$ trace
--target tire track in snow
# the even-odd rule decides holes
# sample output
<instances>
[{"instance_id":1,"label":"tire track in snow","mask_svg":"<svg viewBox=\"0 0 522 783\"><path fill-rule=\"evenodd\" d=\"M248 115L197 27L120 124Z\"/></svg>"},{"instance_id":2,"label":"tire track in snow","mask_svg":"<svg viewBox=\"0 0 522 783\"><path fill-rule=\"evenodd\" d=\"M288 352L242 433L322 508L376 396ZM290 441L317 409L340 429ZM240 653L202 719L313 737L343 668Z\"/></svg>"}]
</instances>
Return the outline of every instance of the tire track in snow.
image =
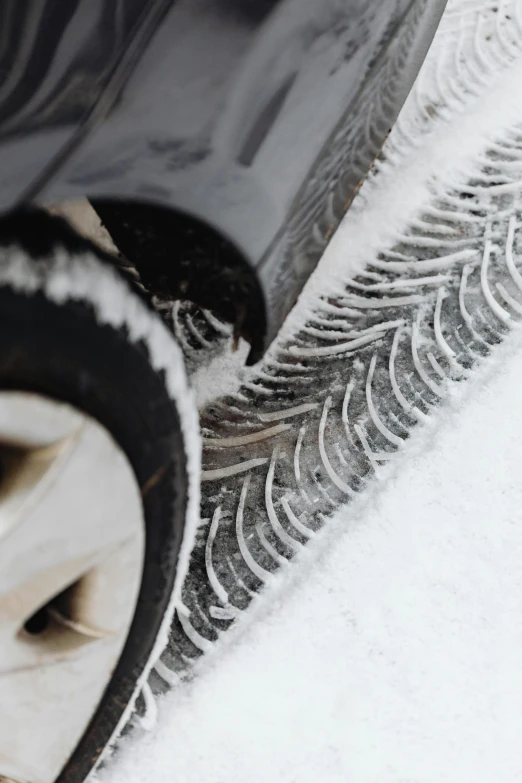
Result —
<instances>
[{"instance_id":1,"label":"tire track in snow","mask_svg":"<svg viewBox=\"0 0 522 783\"><path fill-rule=\"evenodd\" d=\"M522 124L501 132L477 157L472 174L448 188L434 187L428 203L410 220L406 229L333 292L318 297L299 328L285 333L237 393L215 401L202 412L202 433L205 440L202 521L183 593L183 603L172 628L171 639L151 686L157 691L186 672L241 615L274 572L291 561L328 521L333 512L363 492L371 492L385 465L393 461L414 428L444 402L452 385L466 380L522 316ZM455 2L450 6L419 81L371 177L374 188L443 123L450 125L489 89L502 72L519 60L522 41L522 5L516 0L495 3ZM183 304L172 313L178 337L193 361L199 350L206 351L220 330L210 315ZM332 195L314 199L309 219L315 221L314 242L323 243L328 213L339 201L339 190ZM299 226L295 226L295 240L299 244ZM367 122L363 132L372 133Z\"/></svg>"}]
</instances>

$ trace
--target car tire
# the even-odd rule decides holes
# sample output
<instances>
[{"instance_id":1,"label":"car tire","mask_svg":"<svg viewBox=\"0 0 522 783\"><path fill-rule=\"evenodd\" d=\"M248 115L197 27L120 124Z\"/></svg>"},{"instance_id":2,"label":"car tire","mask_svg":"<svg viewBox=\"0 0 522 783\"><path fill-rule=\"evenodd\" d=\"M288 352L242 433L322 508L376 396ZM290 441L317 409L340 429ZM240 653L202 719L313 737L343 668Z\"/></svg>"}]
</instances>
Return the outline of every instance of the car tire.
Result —
<instances>
[{"instance_id":1,"label":"car tire","mask_svg":"<svg viewBox=\"0 0 522 783\"><path fill-rule=\"evenodd\" d=\"M33 210L4 219L0 225L0 391L26 392L69 405L102 426L123 452L131 466L140 491L145 531L145 555L136 608L121 655L103 696L70 757L64 758L55 783L77 783L83 781L129 716L138 693L167 640L169 624L188 559L198 507L198 448L197 415L186 381L181 353L161 320L141 295L93 245L77 236L64 221Z\"/></svg>"}]
</instances>

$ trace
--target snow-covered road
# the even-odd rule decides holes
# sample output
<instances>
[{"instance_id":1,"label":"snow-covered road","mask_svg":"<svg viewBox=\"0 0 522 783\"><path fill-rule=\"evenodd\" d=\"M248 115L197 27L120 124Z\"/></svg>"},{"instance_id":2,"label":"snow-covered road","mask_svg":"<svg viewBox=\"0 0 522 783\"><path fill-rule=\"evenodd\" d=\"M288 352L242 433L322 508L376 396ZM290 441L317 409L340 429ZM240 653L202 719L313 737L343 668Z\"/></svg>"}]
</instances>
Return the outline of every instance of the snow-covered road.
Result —
<instances>
[{"instance_id":1,"label":"snow-covered road","mask_svg":"<svg viewBox=\"0 0 522 783\"><path fill-rule=\"evenodd\" d=\"M522 564L522 334L517 334L477 376L475 388L456 400L440 419L414 438L393 475L355 517L339 512L326 540L314 546L292 575L274 584L260 606L251 610L249 625L198 676L163 699L156 731L127 740L116 764L100 776L103 783L246 783L438 783L442 781L511 783L522 779L520 736L522 732Z\"/></svg>"},{"instance_id":2,"label":"snow-covered road","mask_svg":"<svg viewBox=\"0 0 522 783\"><path fill-rule=\"evenodd\" d=\"M99 778L104 783L167 781L209 783L313 781L367 783L522 780L522 757L517 748L522 722L522 577L522 400L522 336L518 324L522 310L522 0L452 0L419 80L376 167L331 243L282 334L262 365L230 385L230 364L221 357L214 366L216 388L221 367L228 397L211 404L203 415L206 479L203 494L204 520L169 648L157 670L163 679L172 679L203 651L192 680L178 683L159 703L158 727L150 734L133 733ZM146 689L149 723L154 713L152 690Z\"/></svg>"}]
</instances>

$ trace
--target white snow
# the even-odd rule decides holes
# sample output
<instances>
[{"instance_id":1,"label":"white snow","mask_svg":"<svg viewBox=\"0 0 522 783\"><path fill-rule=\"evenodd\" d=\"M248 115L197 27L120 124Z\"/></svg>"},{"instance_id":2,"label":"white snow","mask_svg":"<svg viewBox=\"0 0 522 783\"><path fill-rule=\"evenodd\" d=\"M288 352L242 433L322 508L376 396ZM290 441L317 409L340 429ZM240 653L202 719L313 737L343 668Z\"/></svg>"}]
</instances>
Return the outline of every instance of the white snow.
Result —
<instances>
[{"instance_id":1,"label":"white snow","mask_svg":"<svg viewBox=\"0 0 522 783\"><path fill-rule=\"evenodd\" d=\"M191 378L191 384L195 394L197 407L201 408L213 399L237 392L246 373L246 361L251 347L244 339L240 338L237 347L234 347L234 342L232 336L221 353L205 365L201 365Z\"/></svg>"}]
</instances>

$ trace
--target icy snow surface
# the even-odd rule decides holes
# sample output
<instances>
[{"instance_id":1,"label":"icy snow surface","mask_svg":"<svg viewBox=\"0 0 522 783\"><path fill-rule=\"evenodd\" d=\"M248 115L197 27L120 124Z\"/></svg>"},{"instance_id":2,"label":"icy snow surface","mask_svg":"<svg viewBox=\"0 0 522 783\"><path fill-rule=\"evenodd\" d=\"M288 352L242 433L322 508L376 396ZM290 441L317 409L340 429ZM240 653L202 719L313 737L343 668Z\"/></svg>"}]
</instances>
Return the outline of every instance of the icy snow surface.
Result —
<instances>
[{"instance_id":1,"label":"icy snow surface","mask_svg":"<svg viewBox=\"0 0 522 783\"><path fill-rule=\"evenodd\" d=\"M522 755L516 750L522 725L519 612L522 602L519 573L522 433L520 390L522 379L522 273L522 0L452 0L417 84L379 160L276 342L260 366L233 379L231 356L214 360L215 385L227 396L211 401L203 388L203 518L168 647L146 693L149 719L153 714L151 694L161 692L161 682L194 673L161 701L157 732L126 739L115 763L98 774L105 783L174 780L203 783L246 781L497 781L522 779ZM205 348L212 315L189 314L185 332L178 305L171 317L186 355L195 341ZM369 96L367 112L378 121L379 96ZM313 241L323 242L322 215L317 216ZM208 371L195 374L196 386L208 386Z\"/></svg>"}]
</instances>

